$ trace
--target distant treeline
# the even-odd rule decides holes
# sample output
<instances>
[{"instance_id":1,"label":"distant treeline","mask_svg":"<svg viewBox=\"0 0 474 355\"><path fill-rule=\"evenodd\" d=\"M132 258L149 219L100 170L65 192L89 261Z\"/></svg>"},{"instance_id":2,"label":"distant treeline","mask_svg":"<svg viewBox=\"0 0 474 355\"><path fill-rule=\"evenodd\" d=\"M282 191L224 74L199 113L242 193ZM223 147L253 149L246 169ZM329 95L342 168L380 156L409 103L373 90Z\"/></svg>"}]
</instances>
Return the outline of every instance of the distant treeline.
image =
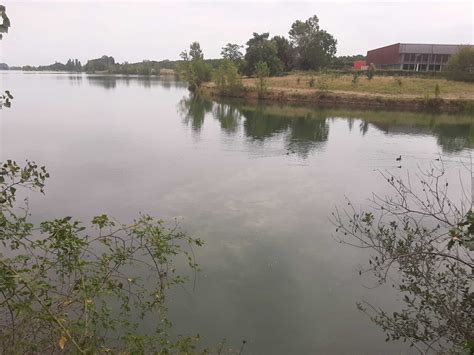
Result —
<instances>
[{"instance_id":1,"label":"distant treeline","mask_svg":"<svg viewBox=\"0 0 474 355\"><path fill-rule=\"evenodd\" d=\"M5 63L0 63L0 70L44 71L84 72L89 73L100 73L130 75L157 75L165 73L169 74L177 70L179 65L184 60L163 60L159 61L149 60L143 60L142 62L130 63L126 62L120 63L116 63L114 57L105 55L99 58L88 60L86 64L82 65L78 59L70 59L65 63L57 62L51 65L39 66L33 66L29 65L23 66L9 66ZM333 69L348 69L352 68L353 62L357 60L366 59L361 55L355 55L353 56L342 56L334 57L330 67ZM204 59L205 62L214 68L218 67L222 59Z\"/></svg>"},{"instance_id":2,"label":"distant treeline","mask_svg":"<svg viewBox=\"0 0 474 355\"><path fill-rule=\"evenodd\" d=\"M9 66L5 63L0 63L0 70L44 71L84 72L89 73L123 74L121 75L147 75L172 74L182 60L163 60L159 61L145 60L141 62L133 63L123 62L125 63L116 63L114 57L105 55L99 58L88 60L86 64L82 65L78 59L69 59L66 64L59 62L50 65L42 66ZM221 60L219 59L207 59L206 62L213 67L217 67Z\"/></svg>"}]
</instances>

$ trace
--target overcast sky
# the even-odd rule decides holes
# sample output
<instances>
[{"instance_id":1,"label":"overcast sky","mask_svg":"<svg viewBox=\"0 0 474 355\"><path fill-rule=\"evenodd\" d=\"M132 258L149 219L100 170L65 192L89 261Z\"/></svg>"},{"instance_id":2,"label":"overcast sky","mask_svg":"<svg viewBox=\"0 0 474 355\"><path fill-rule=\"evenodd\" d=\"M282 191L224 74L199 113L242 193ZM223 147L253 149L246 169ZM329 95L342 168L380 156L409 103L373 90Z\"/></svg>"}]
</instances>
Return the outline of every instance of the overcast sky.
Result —
<instances>
[{"instance_id":1,"label":"overcast sky","mask_svg":"<svg viewBox=\"0 0 474 355\"><path fill-rule=\"evenodd\" d=\"M319 17L321 27L334 35L338 42L337 55L364 54L370 49L398 42L433 43L474 43L474 6L472 1L406 1L390 2L381 0L375 1L309 1L305 2L247 1L216 1L210 2L188 1L146 1L142 2L80 1L57 1L43 2L31 0L27 1L2 1L6 6L12 27L0 43L0 61L13 65L44 65L59 61L64 62L69 58L77 58L85 63L87 59L101 56L105 54L114 56L117 62L146 60L177 59L181 51L193 41L200 41L206 58L218 58L222 46L229 42L243 44L250 38L253 32L268 32L272 35L287 35L292 22L297 19L304 20L315 14Z\"/></svg>"}]
</instances>

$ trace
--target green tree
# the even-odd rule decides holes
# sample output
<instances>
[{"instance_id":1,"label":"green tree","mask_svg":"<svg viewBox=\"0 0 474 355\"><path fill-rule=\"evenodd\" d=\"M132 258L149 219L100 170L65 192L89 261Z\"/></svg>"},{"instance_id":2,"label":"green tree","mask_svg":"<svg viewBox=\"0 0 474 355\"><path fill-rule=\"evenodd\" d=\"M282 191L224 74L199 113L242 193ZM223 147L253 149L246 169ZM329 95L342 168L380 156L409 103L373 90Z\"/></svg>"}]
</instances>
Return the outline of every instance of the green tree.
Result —
<instances>
[{"instance_id":1,"label":"green tree","mask_svg":"<svg viewBox=\"0 0 474 355\"><path fill-rule=\"evenodd\" d=\"M295 50L292 45L288 39L282 36L275 36L271 39L275 44L277 48L277 55L283 65L283 70L287 72L292 70L294 66L295 58Z\"/></svg>"},{"instance_id":2,"label":"green tree","mask_svg":"<svg viewBox=\"0 0 474 355\"><path fill-rule=\"evenodd\" d=\"M195 91L205 82L211 81L212 77L212 67L204 61L202 51L198 42L193 42L190 46L189 55L186 50L180 53L182 61L178 67L179 74L182 79L188 82L188 86L190 91Z\"/></svg>"},{"instance_id":3,"label":"green tree","mask_svg":"<svg viewBox=\"0 0 474 355\"><path fill-rule=\"evenodd\" d=\"M281 73L283 69L283 65L278 56L277 44L269 39L269 33L257 34L259 33L253 33L253 37L246 43L247 47L245 57L244 73L247 75L251 75L255 73L257 63L262 62L266 63L269 70L270 75L276 75Z\"/></svg>"},{"instance_id":4,"label":"green tree","mask_svg":"<svg viewBox=\"0 0 474 355\"><path fill-rule=\"evenodd\" d=\"M204 58L203 52L200 46L199 42L195 42L192 42L190 46L189 55L191 58L191 60L203 60Z\"/></svg>"},{"instance_id":5,"label":"green tree","mask_svg":"<svg viewBox=\"0 0 474 355\"><path fill-rule=\"evenodd\" d=\"M327 67L331 62L336 52L336 46L337 42L331 34L320 28L318 16L314 15L304 22L299 20L298 20L293 23L289 32L291 42L296 49L296 63L299 68L305 70L318 70Z\"/></svg>"},{"instance_id":6,"label":"green tree","mask_svg":"<svg viewBox=\"0 0 474 355\"><path fill-rule=\"evenodd\" d=\"M474 47L463 47L459 52L451 56L447 64L446 69L446 74L448 79L460 81L474 82Z\"/></svg>"},{"instance_id":7,"label":"green tree","mask_svg":"<svg viewBox=\"0 0 474 355\"><path fill-rule=\"evenodd\" d=\"M240 63L243 59L243 55L241 51L239 50L243 47L242 46L237 44L228 43L222 48L221 52L221 56L225 59L227 59L234 62L235 63L240 64Z\"/></svg>"},{"instance_id":8,"label":"green tree","mask_svg":"<svg viewBox=\"0 0 474 355\"><path fill-rule=\"evenodd\" d=\"M352 69L353 67L354 62L360 60L365 60L367 56L361 55L353 55L349 56L337 56L333 57L330 67L334 69Z\"/></svg>"},{"instance_id":9,"label":"green tree","mask_svg":"<svg viewBox=\"0 0 474 355\"><path fill-rule=\"evenodd\" d=\"M259 98L263 98L267 90L267 79L270 74L270 70L266 62L260 61L255 65L256 83L257 90L258 96Z\"/></svg>"},{"instance_id":10,"label":"green tree","mask_svg":"<svg viewBox=\"0 0 474 355\"><path fill-rule=\"evenodd\" d=\"M100 58L88 60L88 61L83 69L87 72L93 73L97 71L105 71L109 70L113 68L115 64L115 59L111 56L107 56L105 55Z\"/></svg>"}]
</instances>

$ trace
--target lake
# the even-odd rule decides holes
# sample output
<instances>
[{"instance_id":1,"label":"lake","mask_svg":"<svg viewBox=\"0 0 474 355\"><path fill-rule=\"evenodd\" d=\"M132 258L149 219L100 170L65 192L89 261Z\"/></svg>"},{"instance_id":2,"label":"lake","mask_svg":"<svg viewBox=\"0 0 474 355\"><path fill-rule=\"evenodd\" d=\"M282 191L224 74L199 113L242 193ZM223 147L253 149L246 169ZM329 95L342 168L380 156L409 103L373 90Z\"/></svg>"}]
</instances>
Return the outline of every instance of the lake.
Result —
<instances>
[{"instance_id":1,"label":"lake","mask_svg":"<svg viewBox=\"0 0 474 355\"><path fill-rule=\"evenodd\" d=\"M69 215L87 222L95 215L106 213L126 223L142 212L169 220L178 219L182 230L205 241L205 246L194 251L202 270L195 281L173 291L169 299L170 313L177 334L201 334L204 345L213 345L225 339L228 346L239 350L242 340L247 340L243 354L310 354L321 353L354 354L409 353L404 343L385 343L382 331L356 309L355 303L363 299L388 309L396 309L397 295L389 288L370 289L374 282L369 276L359 276L358 267L368 261L364 251L339 243L329 216L336 206L344 207L346 195L357 206L365 206L372 192L385 193L389 188L379 171L405 175L441 157L456 175L460 161L469 160L474 134L469 119L423 114L320 110L308 107L255 105L232 101L220 103L190 97L185 84L171 79L150 79L68 74L0 72L2 89L9 88L15 97L11 108L1 110L1 158L23 161L27 158L47 167L51 175L45 196L33 195L29 202L34 222Z\"/></svg>"}]
</instances>

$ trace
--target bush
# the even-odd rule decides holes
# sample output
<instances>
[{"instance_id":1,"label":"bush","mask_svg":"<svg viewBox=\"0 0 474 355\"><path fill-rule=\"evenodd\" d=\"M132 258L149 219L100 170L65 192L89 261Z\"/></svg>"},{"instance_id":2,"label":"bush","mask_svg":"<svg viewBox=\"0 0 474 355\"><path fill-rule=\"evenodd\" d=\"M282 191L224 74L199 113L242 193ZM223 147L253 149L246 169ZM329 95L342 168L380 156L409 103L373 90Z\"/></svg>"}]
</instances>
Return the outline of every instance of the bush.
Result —
<instances>
[{"instance_id":1,"label":"bush","mask_svg":"<svg viewBox=\"0 0 474 355\"><path fill-rule=\"evenodd\" d=\"M219 66L213 73L213 79L220 92L226 94L235 94L241 91L243 87L242 84L242 80L241 76L238 71L238 67L230 60L224 59Z\"/></svg>"},{"instance_id":2,"label":"bush","mask_svg":"<svg viewBox=\"0 0 474 355\"><path fill-rule=\"evenodd\" d=\"M376 285L390 285L398 295L399 305L396 312L391 312L366 301L358 302L358 308L369 316L387 335L386 341L399 340L407 341L421 354L474 354L474 329L473 325L474 291L472 287L474 264L474 214L470 208L470 200L466 195L453 193L443 161L431 164L415 173L416 179L381 172L381 177L391 187L393 194L380 196L373 193L369 210L361 210L348 200L345 208L333 212L333 220L342 242L365 249L370 255L367 265L361 266L360 274L370 272L375 277Z\"/></svg>"},{"instance_id":3,"label":"bush","mask_svg":"<svg viewBox=\"0 0 474 355\"><path fill-rule=\"evenodd\" d=\"M471 82L474 82L474 47L465 47L455 54L451 56L447 64L446 69L446 77L451 80Z\"/></svg>"},{"instance_id":4,"label":"bush","mask_svg":"<svg viewBox=\"0 0 474 355\"><path fill-rule=\"evenodd\" d=\"M375 69L372 67L374 66L370 66L368 70L366 71L367 79L370 81L374 77L375 73Z\"/></svg>"},{"instance_id":5,"label":"bush","mask_svg":"<svg viewBox=\"0 0 474 355\"><path fill-rule=\"evenodd\" d=\"M142 214L132 225L122 225L104 215L93 217L90 227L86 228L83 224L68 217L47 221L35 227L29 220L29 211L16 205L17 189L43 190L45 181L49 176L45 169L29 162L22 168L10 159L0 166L0 230L1 250L0 267L0 347L2 353L16 354L23 353L75 353L79 354L110 353L176 353L180 351L193 352L195 338L179 337L173 341L169 335L171 324L167 316L165 297L171 286L182 284L186 279L175 271L176 262L182 257L192 270L198 269L191 252L191 245L203 245L200 240L190 238L173 227L169 230L161 221ZM154 325L151 330L138 328L147 321Z\"/></svg>"},{"instance_id":6,"label":"bush","mask_svg":"<svg viewBox=\"0 0 474 355\"><path fill-rule=\"evenodd\" d=\"M360 75L361 77L361 72L359 71L354 71L352 74L353 78L352 79L352 84L355 85L358 83L359 79Z\"/></svg>"},{"instance_id":7,"label":"bush","mask_svg":"<svg viewBox=\"0 0 474 355\"><path fill-rule=\"evenodd\" d=\"M255 66L255 73L257 77L256 83L257 87L258 97L262 99L267 90L267 78L270 74L270 70L266 62L259 61Z\"/></svg>"}]
</instances>

